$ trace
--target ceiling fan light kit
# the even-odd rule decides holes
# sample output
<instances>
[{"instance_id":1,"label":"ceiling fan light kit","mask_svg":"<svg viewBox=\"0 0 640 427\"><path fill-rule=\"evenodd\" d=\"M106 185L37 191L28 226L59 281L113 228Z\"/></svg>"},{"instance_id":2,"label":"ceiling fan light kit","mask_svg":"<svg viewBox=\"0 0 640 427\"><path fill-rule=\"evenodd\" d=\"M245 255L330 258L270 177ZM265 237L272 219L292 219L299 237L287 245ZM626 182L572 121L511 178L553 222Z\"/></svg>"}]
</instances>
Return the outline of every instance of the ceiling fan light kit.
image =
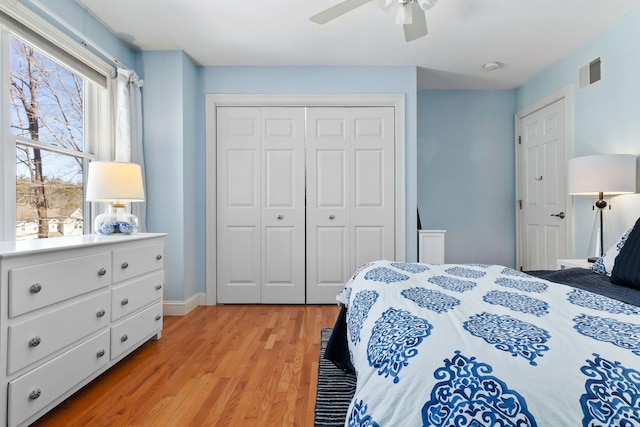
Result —
<instances>
[{"instance_id":1,"label":"ceiling fan light kit","mask_svg":"<svg viewBox=\"0 0 640 427\"><path fill-rule=\"evenodd\" d=\"M403 25L405 40L408 42L427 35L426 17L424 12L434 6L437 0L378 0L379 4L383 9L388 10L392 7L396 8L395 12L394 23ZM369 3L374 0L345 0L309 18L311 21L320 24L324 24L345 14L365 4Z\"/></svg>"},{"instance_id":2,"label":"ceiling fan light kit","mask_svg":"<svg viewBox=\"0 0 640 427\"><path fill-rule=\"evenodd\" d=\"M408 3L400 3L395 16L394 20L395 24L403 24L403 25L412 23L412 6Z\"/></svg>"}]
</instances>

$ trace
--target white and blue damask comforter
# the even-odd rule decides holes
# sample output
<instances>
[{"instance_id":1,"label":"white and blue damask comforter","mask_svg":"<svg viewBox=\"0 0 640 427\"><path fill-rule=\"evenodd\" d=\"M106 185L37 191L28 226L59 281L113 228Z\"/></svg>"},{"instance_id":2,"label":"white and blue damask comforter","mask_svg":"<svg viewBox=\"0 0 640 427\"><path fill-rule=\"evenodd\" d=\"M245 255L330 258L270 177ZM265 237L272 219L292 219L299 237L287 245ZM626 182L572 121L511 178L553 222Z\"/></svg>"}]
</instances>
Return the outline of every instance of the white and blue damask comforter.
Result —
<instances>
[{"instance_id":1,"label":"white and blue damask comforter","mask_svg":"<svg viewBox=\"0 0 640 427\"><path fill-rule=\"evenodd\" d=\"M640 308L581 290L535 278L515 270L498 265L430 265L380 261L360 267L337 299L347 306L347 328L349 349L357 377L357 387L347 415L346 426L403 426L640 426Z\"/></svg>"}]
</instances>

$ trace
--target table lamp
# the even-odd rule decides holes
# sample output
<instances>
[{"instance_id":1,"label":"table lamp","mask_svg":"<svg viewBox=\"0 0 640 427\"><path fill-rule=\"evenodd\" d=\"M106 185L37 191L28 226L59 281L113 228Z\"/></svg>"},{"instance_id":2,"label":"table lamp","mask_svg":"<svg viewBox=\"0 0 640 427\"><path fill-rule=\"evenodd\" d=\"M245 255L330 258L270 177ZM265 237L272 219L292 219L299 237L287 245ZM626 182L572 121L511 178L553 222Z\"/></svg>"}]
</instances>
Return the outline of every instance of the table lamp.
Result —
<instances>
[{"instance_id":1,"label":"table lamp","mask_svg":"<svg viewBox=\"0 0 640 427\"><path fill-rule=\"evenodd\" d=\"M592 240L596 240L596 250L592 253L596 256L588 259L592 262L604 255L604 225L603 212L607 205L604 195L616 195L636 192L636 156L627 154L605 154L580 157L569 159L567 175L568 179L568 193L574 195L589 195L598 197L594 204L597 209L592 234Z\"/></svg>"},{"instance_id":2,"label":"table lamp","mask_svg":"<svg viewBox=\"0 0 640 427\"><path fill-rule=\"evenodd\" d=\"M136 163L92 161L89 165L86 190L86 200L96 202L111 202L107 212L96 216L94 223L94 231L99 234L108 235L114 233L130 234L138 232L138 220L136 216L125 211L125 202L133 202L144 201L144 194L141 167Z\"/></svg>"}]
</instances>

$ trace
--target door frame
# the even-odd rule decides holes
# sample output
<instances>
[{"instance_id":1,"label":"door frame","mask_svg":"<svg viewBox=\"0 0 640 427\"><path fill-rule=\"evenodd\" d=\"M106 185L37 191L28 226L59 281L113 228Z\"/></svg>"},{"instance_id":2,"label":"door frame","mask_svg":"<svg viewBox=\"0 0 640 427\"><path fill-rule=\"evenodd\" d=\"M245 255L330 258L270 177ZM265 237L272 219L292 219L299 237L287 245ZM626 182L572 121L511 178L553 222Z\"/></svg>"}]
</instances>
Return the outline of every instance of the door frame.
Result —
<instances>
[{"instance_id":1,"label":"door frame","mask_svg":"<svg viewBox=\"0 0 640 427\"><path fill-rule=\"evenodd\" d=\"M520 192L520 171L521 169L519 151L521 147L519 144L519 137L521 133L520 123L523 118L560 100L564 99L565 103L565 155L567 160L573 157L574 148L573 111L573 85L568 85L528 106L518 111L515 115L515 132L514 136L515 150L515 180L516 204L515 208L516 222L516 269L520 269L522 265L522 241L521 237L522 223L522 215L517 202L523 198ZM574 224L573 205L571 196L567 192L565 201L567 213L567 234L566 239L567 257L573 257L573 246Z\"/></svg>"},{"instance_id":2,"label":"door frame","mask_svg":"<svg viewBox=\"0 0 640 427\"><path fill-rule=\"evenodd\" d=\"M205 105L205 130L206 134L205 159L206 178L205 187L206 230L205 257L206 305L217 305L217 255L216 251L217 227L217 208L216 201L217 195L216 166L217 162L216 109L223 106L298 107L359 107L390 106L394 107L395 133L395 259L402 261L406 259L406 224L405 220L406 206L405 132L405 94L207 94Z\"/></svg>"}]
</instances>

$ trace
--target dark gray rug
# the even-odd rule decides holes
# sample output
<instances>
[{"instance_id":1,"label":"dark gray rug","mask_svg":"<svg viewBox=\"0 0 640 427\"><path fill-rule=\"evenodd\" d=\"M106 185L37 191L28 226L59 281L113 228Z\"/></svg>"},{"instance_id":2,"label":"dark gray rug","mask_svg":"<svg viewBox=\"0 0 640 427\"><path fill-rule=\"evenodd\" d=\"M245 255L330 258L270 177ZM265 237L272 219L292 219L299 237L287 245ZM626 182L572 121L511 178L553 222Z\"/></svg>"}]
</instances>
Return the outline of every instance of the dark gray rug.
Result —
<instances>
[{"instance_id":1,"label":"dark gray rug","mask_svg":"<svg viewBox=\"0 0 640 427\"><path fill-rule=\"evenodd\" d=\"M350 402L355 392L356 380L354 373L346 373L339 369L330 361L324 358L324 354L328 340L331 334L331 328L324 328L321 332L321 345L319 365L318 382L315 409L315 427L325 427L344 426L346 416Z\"/></svg>"}]
</instances>

